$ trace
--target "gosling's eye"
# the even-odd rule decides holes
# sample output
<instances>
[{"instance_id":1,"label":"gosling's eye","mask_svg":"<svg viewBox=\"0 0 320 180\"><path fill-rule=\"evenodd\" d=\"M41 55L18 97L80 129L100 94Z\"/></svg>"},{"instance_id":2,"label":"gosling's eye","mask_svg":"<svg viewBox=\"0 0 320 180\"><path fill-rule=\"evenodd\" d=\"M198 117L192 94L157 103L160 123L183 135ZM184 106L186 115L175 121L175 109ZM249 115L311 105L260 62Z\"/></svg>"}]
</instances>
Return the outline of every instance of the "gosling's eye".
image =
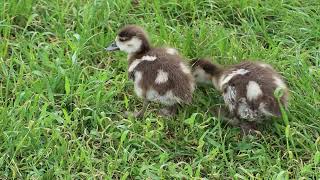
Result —
<instances>
[{"instance_id":1,"label":"gosling's eye","mask_svg":"<svg viewBox=\"0 0 320 180\"><path fill-rule=\"evenodd\" d=\"M196 74L194 76L195 78L199 78L197 77L200 75Z\"/></svg>"}]
</instances>

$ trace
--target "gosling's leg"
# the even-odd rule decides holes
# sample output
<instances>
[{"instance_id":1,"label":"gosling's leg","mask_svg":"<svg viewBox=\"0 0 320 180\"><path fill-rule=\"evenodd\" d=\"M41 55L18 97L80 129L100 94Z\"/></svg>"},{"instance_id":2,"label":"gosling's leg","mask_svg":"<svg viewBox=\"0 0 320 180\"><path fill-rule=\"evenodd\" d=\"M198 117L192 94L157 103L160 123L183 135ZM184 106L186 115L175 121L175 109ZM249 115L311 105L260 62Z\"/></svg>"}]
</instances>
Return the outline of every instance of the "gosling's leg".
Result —
<instances>
[{"instance_id":1,"label":"gosling's leg","mask_svg":"<svg viewBox=\"0 0 320 180\"><path fill-rule=\"evenodd\" d=\"M244 120L242 120L236 117L231 118L227 117L224 117L223 120L228 124L234 127L237 127L241 129L241 135L243 136L251 134L251 135L256 134L261 134L260 131L257 130L257 126L256 122L252 122Z\"/></svg>"},{"instance_id":2,"label":"gosling's leg","mask_svg":"<svg viewBox=\"0 0 320 180\"><path fill-rule=\"evenodd\" d=\"M134 113L126 111L125 114L126 117L133 116L136 118L141 118L143 117L146 110L149 104L149 101L145 99L143 101L143 106L141 110L133 112Z\"/></svg>"},{"instance_id":3,"label":"gosling's leg","mask_svg":"<svg viewBox=\"0 0 320 180\"><path fill-rule=\"evenodd\" d=\"M242 122L240 125L241 130L241 134L243 135L254 134L261 134L260 131L257 130L257 124L254 122Z\"/></svg>"},{"instance_id":4,"label":"gosling's leg","mask_svg":"<svg viewBox=\"0 0 320 180\"><path fill-rule=\"evenodd\" d=\"M162 109L160 109L159 114L162 116L167 117L171 117L175 115L176 115L177 111L177 105L171 105L173 106L169 106Z\"/></svg>"},{"instance_id":5,"label":"gosling's leg","mask_svg":"<svg viewBox=\"0 0 320 180\"><path fill-rule=\"evenodd\" d=\"M223 106L219 105L219 106L212 107L210 111L216 116L221 117L221 120L225 123L232 126L237 127L239 127L240 123L240 120L231 113Z\"/></svg>"},{"instance_id":6,"label":"gosling's leg","mask_svg":"<svg viewBox=\"0 0 320 180\"><path fill-rule=\"evenodd\" d=\"M242 120L238 118L227 110L227 109L222 106L218 106L211 109L215 116L216 115L220 116L223 122L234 127L240 128L241 130L241 135L256 134L254 133L259 134L261 133L257 130L257 126L256 122L250 121Z\"/></svg>"},{"instance_id":7,"label":"gosling's leg","mask_svg":"<svg viewBox=\"0 0 320 180\"><path fill-rule=\"evenodd\" d=\"M137 112L134 112L134 117L138 118L142 118L144 115L145 111L146 111L149 104L149 101L145 99L143 101L143 106L141 110Z\"/></svg>"}]
</instances>

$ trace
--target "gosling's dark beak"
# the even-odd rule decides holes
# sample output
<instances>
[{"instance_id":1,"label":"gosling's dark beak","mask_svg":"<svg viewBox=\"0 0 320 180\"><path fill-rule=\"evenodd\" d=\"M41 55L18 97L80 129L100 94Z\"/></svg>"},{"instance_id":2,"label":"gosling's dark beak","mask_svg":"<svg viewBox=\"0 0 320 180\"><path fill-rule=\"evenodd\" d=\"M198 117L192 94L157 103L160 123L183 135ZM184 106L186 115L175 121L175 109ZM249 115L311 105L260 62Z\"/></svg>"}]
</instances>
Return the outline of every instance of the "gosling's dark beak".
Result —
<instances>
[{"instance_id":1,"label":"gosling's dark beak","mask_svg":"<svg viewBox=\"0 0 320 180\"><path fill-rule=\"evenodd\" d=\"M113 51L120 50L120 49L116 44L114 41L112 44L111 44L106 48L104 49L107 51Z\"/></svg>"}]
</instances>

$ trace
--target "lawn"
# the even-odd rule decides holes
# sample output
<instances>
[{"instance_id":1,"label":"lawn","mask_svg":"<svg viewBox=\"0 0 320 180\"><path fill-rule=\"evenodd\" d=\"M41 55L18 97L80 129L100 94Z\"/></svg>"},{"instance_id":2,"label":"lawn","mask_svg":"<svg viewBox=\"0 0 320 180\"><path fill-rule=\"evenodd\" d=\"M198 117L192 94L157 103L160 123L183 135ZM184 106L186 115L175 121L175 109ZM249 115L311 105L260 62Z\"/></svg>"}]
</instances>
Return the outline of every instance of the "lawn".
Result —
<instances>
[{"instance_id":1,"label":"lawn","mask_svg":"<svg viewBox=\"0 0 320 180\"><path fill-rule=\"evenodd\" d=\"M320 179L320 0L303 1L299 0L283 1L273 0L264 1L234 0L160 0L146 1L140 0L139 4L133 4L128 0L0 0L0 179L167 179L171 178L182 179ZM260 60L271 64L284 76L290 89L290 107L281 119L273 119L272 123L266 124L260 135L241 137L239 129L224 125L219 118L209 111L210 107L224 102L217 91L210 87L199 87L195 92L192 105L181 107L176 118L167 119L159 117L156 112L159 107L156 103L150 106L144 119L126 118L123 112L141 108L142 102L134 93L133 86L127 75L127 61L125 53L107 53L103 48L114 40L117 30L125 24L137 24L146 28L154 45L175 47L187 60L197 57L209 57L224 65L237 63L245 59Z\"/></svg>"}]
</instances>

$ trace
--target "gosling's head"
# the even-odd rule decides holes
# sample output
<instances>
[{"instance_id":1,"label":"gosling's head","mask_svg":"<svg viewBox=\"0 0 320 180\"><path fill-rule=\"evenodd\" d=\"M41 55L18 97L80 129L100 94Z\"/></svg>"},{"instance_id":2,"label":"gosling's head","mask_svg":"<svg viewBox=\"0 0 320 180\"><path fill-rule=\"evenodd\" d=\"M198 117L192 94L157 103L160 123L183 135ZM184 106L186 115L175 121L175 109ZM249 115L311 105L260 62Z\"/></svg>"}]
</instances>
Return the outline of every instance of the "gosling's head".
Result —
<instances>
[{"instance_id":1,"label":"gosling's head","mask_svg":"<svg viewBox=\"0 0 320 180\"><path fill-rule=\"evenodd\" d=\"M191 61L192 73L193 76L196 82L201 84L212 84L212 82L215 87L218 87L218 81L220 77L221 73L223 69L218 65L212 63L208 60L204 59L196 59Z\"/></svg>"},{"instance_id":2,"label":"gosling's head","mask_svg":"<svg viewBox=\"0 0 320 180\"><path fill-rule=\"evenodd\" d=\"M113 51L120 50L125 52L129 54L142 53L140 52L148 51L150 48L148 37L145 31L140 27L136 25L127 25L120 30L117 35L114 42L105 49L108 51Z\"/></svg>"}]
</instances>

